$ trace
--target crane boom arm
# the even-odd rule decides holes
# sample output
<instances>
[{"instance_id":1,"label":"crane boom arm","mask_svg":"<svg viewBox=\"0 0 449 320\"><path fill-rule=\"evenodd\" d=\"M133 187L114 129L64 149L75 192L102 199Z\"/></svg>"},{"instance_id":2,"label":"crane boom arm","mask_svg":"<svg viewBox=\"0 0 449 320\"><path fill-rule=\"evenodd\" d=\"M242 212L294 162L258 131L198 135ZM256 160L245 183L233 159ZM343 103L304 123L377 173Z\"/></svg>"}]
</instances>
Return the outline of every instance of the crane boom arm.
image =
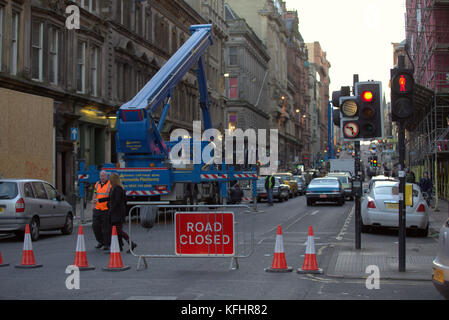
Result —
<instances>
[{"instance_id":1,"label":"crane boom arm","mask_svg":"<svg viewBox=\"0 0 449 320\"><path fill-rule=\"evenodd\" d=\"M190 28L191 36L163 66L145 86L139 91L135 97L123 105L118 112L117 123L117 151L127 154L147 154L163 158L168 155L166 145L159 134L168 111L170 99L176 86L195 64L197 64L197 75L200 94L200 104L202 111L205 130L212 127L209 109L209 102L207 85L202 56L207 48L212 44L212 25L194 25ZM164 111L156 127L152 115L165 101Z\"/></svg>"}]
</instances>

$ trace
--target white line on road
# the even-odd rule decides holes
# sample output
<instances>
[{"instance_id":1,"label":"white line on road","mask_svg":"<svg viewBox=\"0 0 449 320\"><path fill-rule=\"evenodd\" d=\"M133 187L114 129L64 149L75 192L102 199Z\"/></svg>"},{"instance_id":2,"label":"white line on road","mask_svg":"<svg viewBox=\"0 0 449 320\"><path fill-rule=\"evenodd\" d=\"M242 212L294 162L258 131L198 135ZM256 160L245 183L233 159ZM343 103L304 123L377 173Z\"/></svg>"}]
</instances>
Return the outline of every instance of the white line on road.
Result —
<instances>
[{"instance_id":1,"label":"white line on road","mask_svg":"<svg viewBox=\"0 0 449 320\"><path fill-rule=\"evenodd\" d=\"M337 240L341 241L343 239L343 235L347 233L346 232L349 226L351 220L354 213L354 210L355 206L353 206L351 211L346 220L340 232L336 238Z\"/></svg>"}]
</instances>

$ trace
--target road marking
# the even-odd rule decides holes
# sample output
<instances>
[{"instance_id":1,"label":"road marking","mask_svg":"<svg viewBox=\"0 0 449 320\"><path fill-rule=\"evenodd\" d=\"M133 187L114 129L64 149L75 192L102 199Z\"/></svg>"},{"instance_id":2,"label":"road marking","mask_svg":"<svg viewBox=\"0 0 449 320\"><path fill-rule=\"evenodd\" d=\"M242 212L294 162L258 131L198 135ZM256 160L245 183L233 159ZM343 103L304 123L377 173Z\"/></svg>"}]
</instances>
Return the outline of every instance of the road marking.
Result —
<instances>
[{"instance_id":1,"label":"road marking","mask_svg":"<svg viewBox=\"0 0 449 320\"><path fill-rule=\"evenodd\" d=\"M339 242L340 241L343 239L343 235L347 233L346 232L348 228L353 215L355 211L355 206L353 206L351 211L346 220L340 232L336 238Z\"/></svg>"},{"instance_id":2,"label":"road marking","mask_svg":"<svg viewBox=\"0 0 449 320\"><path fill-rule=\"evenodd\" d=\"M311 213L309 214L312 216L316 215L319 211L320 210L317 210Z\"/></svg>"}]
</instances>

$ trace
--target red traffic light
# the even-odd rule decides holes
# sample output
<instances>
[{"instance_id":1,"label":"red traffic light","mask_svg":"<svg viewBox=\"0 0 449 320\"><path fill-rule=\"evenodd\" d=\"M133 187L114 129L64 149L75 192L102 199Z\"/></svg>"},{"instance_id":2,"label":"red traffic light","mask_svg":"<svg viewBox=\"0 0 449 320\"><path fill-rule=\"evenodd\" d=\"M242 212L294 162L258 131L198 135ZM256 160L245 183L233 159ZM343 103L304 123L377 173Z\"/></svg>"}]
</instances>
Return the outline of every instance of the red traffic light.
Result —
<instances>
[{"instance_id":1,"label":"red traffic light","mask_svg":"<svg viewBox=\"0 0 449 320\"><path fill-rule=\"evenodd\" d=\"M362 100L366 102L371 102L373 99L373 93L370 91L364 91L362 94Z\"/></svg>"}]
</instances>

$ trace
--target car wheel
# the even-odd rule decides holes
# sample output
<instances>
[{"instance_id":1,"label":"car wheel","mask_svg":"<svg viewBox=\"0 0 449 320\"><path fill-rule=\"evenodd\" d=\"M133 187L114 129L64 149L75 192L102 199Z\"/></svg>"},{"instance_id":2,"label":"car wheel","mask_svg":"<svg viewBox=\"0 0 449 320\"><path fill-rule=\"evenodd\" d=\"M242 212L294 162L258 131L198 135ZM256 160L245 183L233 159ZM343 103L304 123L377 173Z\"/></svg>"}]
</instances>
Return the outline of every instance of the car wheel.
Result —
<instances>
[{"instance_id":1,"label":"car wheel","mask_svg":"<svg viewBox=\"0 0 449 320\"><path fill-rule=\"evenodd\" d=\"M30 228L30 233L32 242L33 241L37 241L39 238L40 231L39 220L35 217L34 217L31 222L29 226Z\"/></svg>"},{"instance_id":2,"label":"car wheel","mask_svg":"<svg viewBox=\"0 0 449 320\"><path fill-rule=\"evenodd\" d=\"M338 204L339 206L343 206L345 203L345 198L344 197L340 199L339 198Z\"/></svg>"},{"instance_id":3,"label":"car wheel","mask_svg":"<svg viewBox=\"0 0 449 320\"><path fill-rule=\"evenodd\" d=\"M363 233L367 233L371 231L371 227L363 224L363 221L361 221L361 232Z\"/></svg>"},{"instance_id":4,"label":"car wheel","mask_svg":"<svg viewBox=\"0 0 449 320\"><path fill-rule=\"evenodd\" d=\"M66 216L66 220L64 225L62 229L61 230L62 234L67 235L68 235L72 234L73 230L73 218L71 214L70 213Z\"/></svg>"},{"instance_id":5,"label":"car wheel","mask_svg":"<svg viewBox=\"0 0 449 320\"><path fill-rule=\"evenodd\" d=\"M421 237L427 237L428 235L429 227L429 223L425 229L418 229L417 231L417 235Z\"/></svg>"},{"instance_id":6,"label":"car wheel","mask_svg":"<svg viewBox=\"0 0 449 320\"><path fill-rule=\"evenodd\" d=\"M311 199L307 199L307 206L313 206L313 201Z\"/></svg>"}]
</instances>

